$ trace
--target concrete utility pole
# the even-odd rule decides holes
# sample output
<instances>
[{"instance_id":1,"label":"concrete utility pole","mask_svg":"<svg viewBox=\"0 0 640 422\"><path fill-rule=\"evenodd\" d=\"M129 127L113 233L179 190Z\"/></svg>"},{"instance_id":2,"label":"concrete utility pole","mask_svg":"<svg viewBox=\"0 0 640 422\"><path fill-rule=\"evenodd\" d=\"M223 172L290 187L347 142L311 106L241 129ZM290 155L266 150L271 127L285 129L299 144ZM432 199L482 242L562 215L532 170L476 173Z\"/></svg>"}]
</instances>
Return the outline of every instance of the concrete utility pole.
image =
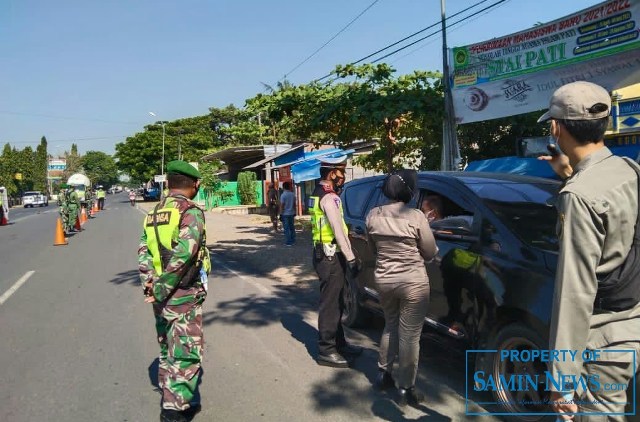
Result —
<instances>
[{"instance_id":1,"label":"concrete utility pole","mask_svg":"<svg viewBox=\"0 0 640 422\"><path fill-rule=\"evenodd\" d=\"M458 170L461 160L456 128L455 113L453 105L449 75L448 56L448 51L446 37L446 23L445 0L441 0L441 16L443 49L443 78L445 93L444 97L445 115L445 119L443 123L443 137L441 167L442 170Z\"/></svg>"}]
</instances>

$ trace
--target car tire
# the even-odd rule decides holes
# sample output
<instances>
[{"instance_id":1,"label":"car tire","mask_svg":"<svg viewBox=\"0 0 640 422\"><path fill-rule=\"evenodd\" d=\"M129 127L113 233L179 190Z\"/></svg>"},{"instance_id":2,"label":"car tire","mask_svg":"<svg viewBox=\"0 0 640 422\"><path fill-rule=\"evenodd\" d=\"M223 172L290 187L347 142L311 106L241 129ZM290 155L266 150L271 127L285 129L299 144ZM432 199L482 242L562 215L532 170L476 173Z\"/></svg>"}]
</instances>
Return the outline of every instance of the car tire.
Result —
<instances>
[{"instance_id":1,"label":"car tire","mask_svg":"<svg viewBox=\"0 0 640 422\"><path fill-rule=\"evenodd\" d=\"M544 384L545 376L544 372L548 369L545 362L512 362L508 360L502 361L499 356L502 350L548 349L548 343L534 330L520 323L513 323L502 328L490 343L488 350L497 350L496 354L492 353L485 363L485 372L490 374L496 382L496 391L491 391L494 401L500 403L498 412L504 412L513 413L513 416L503 416L504 421L521 422L528 422L555 421L555 416L533 415L518 415L518 413L535 413L552 412L551 408L541 403L548 399L548 394L545 390ZM512 374L539 374L540 383L537 391L524 391L516 392L508 391L508 388L499 388L502 384L499 380L499 375L509 375ZM517 403L523 401L540 402L540 405L530 405L526 406Z\"/></svg>"},{"instance_id":2,"label":"car tire","mask_svg":"<svg viewBox=\"0 0 640 422\"><path fill-rule=\"evenodd\" d=\"M360 304L360 293L356 281L349 276L345 276L345 286L343 290L343 295L344 309L342 317L342 323L348 327L355 328L362 327L366 327L369 323L371 319L371 313Z\"/></svg>"}]
</instances>

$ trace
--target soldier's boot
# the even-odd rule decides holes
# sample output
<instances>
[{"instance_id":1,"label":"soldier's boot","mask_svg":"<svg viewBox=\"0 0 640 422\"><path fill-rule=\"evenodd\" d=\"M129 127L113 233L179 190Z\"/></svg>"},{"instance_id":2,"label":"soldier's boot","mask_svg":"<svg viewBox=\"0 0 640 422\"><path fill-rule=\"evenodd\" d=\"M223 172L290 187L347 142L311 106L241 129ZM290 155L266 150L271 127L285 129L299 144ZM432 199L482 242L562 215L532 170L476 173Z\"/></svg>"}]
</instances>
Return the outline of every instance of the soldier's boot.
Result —
<instances>
[{"instance_id":1,"label":"soldier's boot","mask_svg":"<svg viewBox=\"0 0 640 422\"><path fill-rule=\"evenodd\" d=\"M166 409L162 408L160 415L160 422L187 422L191 420L190 414L189 416L186 411L181 411L170 409Z\"/></svg>"}]
</instances>

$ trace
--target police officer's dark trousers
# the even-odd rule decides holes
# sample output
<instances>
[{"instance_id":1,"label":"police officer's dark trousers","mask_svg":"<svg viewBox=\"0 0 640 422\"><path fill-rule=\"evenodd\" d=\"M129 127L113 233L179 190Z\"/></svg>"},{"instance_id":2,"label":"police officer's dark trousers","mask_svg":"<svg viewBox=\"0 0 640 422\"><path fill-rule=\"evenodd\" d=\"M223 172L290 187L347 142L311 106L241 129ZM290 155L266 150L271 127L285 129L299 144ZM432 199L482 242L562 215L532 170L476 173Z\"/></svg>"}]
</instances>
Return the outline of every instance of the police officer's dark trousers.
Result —
<instances>
[{"instance_id":1,"label":"police officer's dark trousers","mask_svg":"<svg viewBox=\"0 0 640 422\"><path fill-rule=\"evenodd\" d=\"M320 246L315 247L313 257L313 265L319 277L320 285L320 300L318 316L318 323L319 337L318 350L320 354L326 355L337 352L337 348L343 347L346 343L343 329L341 321L344 307L343 296L342 297L345 281L345 274L346 262L344 257L341 252L336 252L334 256L328 258L323 252Z\"/></svg>"}]
</instances>

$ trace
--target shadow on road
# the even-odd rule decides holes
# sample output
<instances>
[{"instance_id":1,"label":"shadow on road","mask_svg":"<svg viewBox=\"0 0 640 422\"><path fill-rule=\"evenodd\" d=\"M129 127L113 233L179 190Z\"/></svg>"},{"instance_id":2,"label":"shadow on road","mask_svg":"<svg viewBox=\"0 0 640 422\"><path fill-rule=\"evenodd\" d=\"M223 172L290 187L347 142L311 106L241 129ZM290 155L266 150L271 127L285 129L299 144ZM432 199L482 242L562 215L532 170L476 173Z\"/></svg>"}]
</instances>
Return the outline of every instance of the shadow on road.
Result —
<instances>
[{"instance_id":1,"label":"shadow on road","mask_svg":"<svg viewBox=\"0 0 640 422\"><path fill-rule=\"evenodd\" d=\"M318 382L312 386L312 395L317 412L324 413L337 409L353 414L354 418L370 417L372 413L381 418L390 421L423 420L436 421L465 420L464 407L465 387L465 366L464 355L455 355L445 348L430 341L429 336L423 336L421 343L421 353L419 370L416 385L426 396L425 403L418 409L425 414L418 419L404 415L409 413L397 407L391 394L377 392L371 387L377 372L378 343L382 332L383 322L381 318L374 318L372 326L365 329L346 329L349 341L364 347L364 353L354 361L350 369L325 369L334 372L329 381ZM290 332L292 337L304 345L310 358L315 359L317 355L317 329L304 320L304 316L317 310L318 292L317 283L281 286L275 285L269 295L252 294L237 299L219 302L214 310L203 315L204 325L217 324L240 325L251 327L261 327L273 324L281 324L283 328ZM441 415L434 407L441 408L449 405L464 409L457 414ZM216 267L214 277L229 278L234 275L224 268ZM353 370L365 375L369 383L364 388L360 377L354 377ZM239 272L247 267L240 263L233 269ZM480 400L476 396L471 400Z\"/></svg>"},{"instance_id":2,"label":"shadow on road","mask_svg":"<svg viewBox=\"0 0 640 422\"><path fill-rule=\"evenodd\" d=\"M128 283L132 285L138 286L142 285L140 283L139 273L137 269L133 270L130 270L116 274L116 278L109 280L109 282L119 285L126 284Z\"/></svg>"}]
</instances>

